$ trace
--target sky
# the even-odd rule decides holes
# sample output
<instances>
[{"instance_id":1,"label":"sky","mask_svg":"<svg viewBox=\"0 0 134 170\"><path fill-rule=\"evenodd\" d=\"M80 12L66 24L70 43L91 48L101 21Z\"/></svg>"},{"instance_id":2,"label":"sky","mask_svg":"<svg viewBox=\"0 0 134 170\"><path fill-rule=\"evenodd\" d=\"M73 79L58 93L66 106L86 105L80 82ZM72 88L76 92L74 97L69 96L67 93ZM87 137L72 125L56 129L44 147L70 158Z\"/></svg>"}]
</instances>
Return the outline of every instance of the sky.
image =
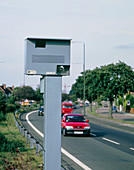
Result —
<instances>
[{"instance_id":1,"label":"sky","mask_svg":"<svg viewBox=\"0 0 134 170\"><path fill-rule=\"evenodd\" d=\"M40 76L24 76L24 41L27 37L58 38L68 38L72 39L71 47L71 69L70 76L62 77L62 90L68 93L71 88L72 84L74 84L77 78L83 70L83 42L85 45L85 68L91 70L100 66L118 62L119 60L134 68L134 9L133 11L134 4L133 0L83 0L37 0L0 0L0 85L5 84L8 86L14 85L16 87L26 85L32 86L35 90L40 84ZM79 40L82 43L78 43Z\"/></svg>"}]
</instances>

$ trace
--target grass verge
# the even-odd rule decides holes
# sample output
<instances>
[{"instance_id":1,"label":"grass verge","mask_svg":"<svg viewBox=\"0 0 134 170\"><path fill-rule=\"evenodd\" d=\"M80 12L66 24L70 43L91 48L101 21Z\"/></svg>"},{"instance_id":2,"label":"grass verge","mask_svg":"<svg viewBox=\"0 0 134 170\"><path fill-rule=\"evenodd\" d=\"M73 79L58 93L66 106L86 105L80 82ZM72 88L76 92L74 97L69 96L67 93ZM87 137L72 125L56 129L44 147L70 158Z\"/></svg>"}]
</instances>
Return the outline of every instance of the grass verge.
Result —
<instances>
[{"instance_id":1,"label":"grass verge","mask_svg":"<svg viewBox=\"0 0 134 170\"><path fill-rule=\"evenodd\" d=\"M130 124L134 125L134 122L123 120L115 119L117 118L112 118L107 116L107 117L102 115L95 112L95 111L94 109L91 113L89 110L90 109L87 109L87 113L92 115L98 117L106 119L113 120L123 123L128 124Z\"/></svg>"},{"instance_id":2,"label":"grass verge","mask_svg":"<svg viewBox=\"0 0 134 170\"><path fill-rule=\"evenodd\" d=\"M36 152L35 147L32 151L30 148L30 144L26 144L26 138L22 136L18 129L15 125L15 121L14 118L13 113L9 113L8 112L6 121L4 121L0 122L0 163L0 169L2 170L19 169L19 170L23 169L34 170L43 169L42 167L43 159L42 152L39 153L39 156L36 155Z\"/></svg>"}]
</instances>

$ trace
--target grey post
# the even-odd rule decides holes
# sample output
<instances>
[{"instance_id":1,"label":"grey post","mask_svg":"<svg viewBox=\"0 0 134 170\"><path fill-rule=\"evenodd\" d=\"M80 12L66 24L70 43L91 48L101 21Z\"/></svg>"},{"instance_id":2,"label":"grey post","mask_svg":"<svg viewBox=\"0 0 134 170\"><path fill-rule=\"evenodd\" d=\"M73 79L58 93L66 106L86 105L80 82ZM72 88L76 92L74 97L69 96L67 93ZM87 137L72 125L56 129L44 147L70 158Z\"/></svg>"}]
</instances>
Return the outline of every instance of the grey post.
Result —
<instances>
[{"instance_id":1,"label":"grey post","mask_svg":"<svg viewBox=\"0 0 134 170\"><path fill-rule=\"evenodd\" d=\"M31 149L33 149L34 142L34 138L31 136L30 140L31 142Z\"/></svg>"},{"instance_id":2,"label":"grey post","mask_svg":"<svg viewBox=\"0 0 134 170\"><path fill-rule=\"evenodd\" d=\"M44 131L45 137L44 145L45 151L45 170L59 170L61 167L61 100L62 82L62 77L60 76L47 76L44 78L45 92L44 104L45 108L45 117L44 115L45 121Z\"/></svg>"},{"instance_id":3,"label":"grey post","mask_svg":"<svg viewBox=\"0 0 134 170\"><path fill-rule=\"evenodd\" d=\"M15 117L16 128L17 126L18 128L18 123Z\"/></svg>"},{"instance_id":4,"label":"grey post","mask_svg":"<svg viewBox=\"0 0 134 170\"><path fill-rule=\"evenodd\" d=\"M39 143L40 142L36 141L36 154L38 157L39 153Z\"/></svg>"},{"instance_id":5,"label":"grey post","mask_svg":"<svg viewBox=\"0 0 134 170\"><path fill-rule=\"evenodd\" d=\"M27 132L26 136L27 140L27 145L29 142L29 132Z\"/></svg>"},{"instance_id":6,"label":"grey post","mask_svg":"<svg viewBox=\"0 0 134 170\"><path fill-rule=\"evenodd\" d=\"M18 124L19 131L21 132L21 126L22 125Z\"/></svg>"},{"instance_id":7,"label":"grey post","mask_svg":"<svg viewBox=\"0 0 134 170\"><path fill-rule=\"evenodd\" d=\"M24 130L22 125L21 127L21 134L23 135Z\"/></svg>"},{"instance_id":8,"label":"grey post","mask_svg":"<svg viewBox=\"0 0 134 170\"><path fill-rule=\"evenodd\" d=\"M27 131L24 127L24 135L26 138Z\"/></svg>"},{"instance_id":9,"label":"grey post","mask_svg":"<svg viewBox=\"0 0 134 170\"><path fill-rule=\"evenodd\" d=\"M26 136L27 138L27 145L29 143L30 135L28 131Z\"/></svg>"},{"instance_id":10,"label":"grey post","mask_svg":"<svg viewBox=\"0 0 134 170\"><path fill-rule=\"evenodd\" d=\"M83 104L84 113L84 117L86 113L85 108L85 43L83 41L83 87L84 85L83 92L83 102L84 106Z\"/></svg>"}]
</instances>

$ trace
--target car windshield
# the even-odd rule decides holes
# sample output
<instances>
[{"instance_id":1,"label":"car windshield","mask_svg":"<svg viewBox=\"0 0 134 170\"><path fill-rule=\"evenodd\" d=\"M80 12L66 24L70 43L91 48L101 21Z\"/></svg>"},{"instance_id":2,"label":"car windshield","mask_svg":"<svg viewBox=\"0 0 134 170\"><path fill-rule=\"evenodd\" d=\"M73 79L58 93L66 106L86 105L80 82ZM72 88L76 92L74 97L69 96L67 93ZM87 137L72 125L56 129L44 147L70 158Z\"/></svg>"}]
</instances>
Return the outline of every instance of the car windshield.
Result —
<instances>
[{"instance_id":1,"label":"car windshield","mask_svg":"<svg viewBox=\"0 0 134 170\"><path fill-rule=\"evenodd\" d=\"M64 108L72 109L72 105L63 105L63 109Z\"/></svg>"},{"instance_id":2,"label":"car windshield","mask_svg":"<svg viewBox=\"0 0 134 170\"><path fill-rule=\"evenodd\" d=\"M86 122L86 121L83 116L66 116L66 122Z\"/></svg>"}]
</instances>

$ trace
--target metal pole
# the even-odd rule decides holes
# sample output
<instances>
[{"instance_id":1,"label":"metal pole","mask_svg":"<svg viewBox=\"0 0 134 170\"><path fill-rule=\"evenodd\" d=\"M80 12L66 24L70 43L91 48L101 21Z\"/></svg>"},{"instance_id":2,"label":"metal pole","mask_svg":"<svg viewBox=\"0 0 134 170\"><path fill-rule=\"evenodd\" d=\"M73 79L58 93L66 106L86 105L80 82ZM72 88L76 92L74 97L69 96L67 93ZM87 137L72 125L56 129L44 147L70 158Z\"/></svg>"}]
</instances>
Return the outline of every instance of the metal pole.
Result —
<instances>
[{"instance_id":1,"label":"metal pole","mask_svg":"<svg viewBox=\"0 0 134 170\"><path fill-rule=\"evenodd\" d=\"M44 124L45 122L44 131L45 137L44 141L45 155L44 163L45 167L45 170L60 170L61 168L61 103L62 81L62 77L60 76L45 76L44 79L44 91L45 89L44 96Z\"/></svg>"},{"instance_id":2,"label":"metal pole","mask_svg":"<svg viewBox=\"0 0 134 170\"><path fill-rule=\"evenodd\" d=\"M31 142L31 149L33 149L34 142L34 138L31 136L30 140Z\"/></svg>"},{"instance_id":3,"label":"metal pole","mask_svg":"<svg viewBox=\"0 0 134 170\"><path fill-rule=\"evenodd\" d=\"M36 141L36 155L39 156L39 142Z\"/></svg>"},{"instance_id":4,"label":"metal pole","mask_svg":"<svg viewBox=\"0 0 134 170\"><path fill-rule=\"evenodd\" d=\"M30 135L28 131L26 136L27 138L27 145L29 142Z\"/></svg>"},{"instance_id":5,"label":"metal pole","mask_svg":"<svg viewBox=\"0 0 134 170\"><path fill-rule=\"evenodd\" d=\"M23 136L23 132L24 130L22 126L21 125L21 133Z\"/></svg>"},{"instance_id":6,"label":"metal pole","mask_svg":"<svg viewBox=\"0 0 134 170\"><path fill-rule=\"evenodd\" d=\"M74 41L71 43L82 43L83 45L83 111L84 117L86 113L85 108L85 43L81 41ZM77 64L76 62L75 64Z\"/></svg>"},{"instance_id":7,"label":"metal pole","mask_svg":"<svg viewBox=\"0 0 134 170\"><path fill-rule=\"evenodd\" d=\"M26 138L26 134L27 132L25 128L24 127L24 135Z\"/></svg>"},{"instance_id":8,"label":"metal pole","mask_svg":"<svg viewBox=\"0 0 134 170\"><path fill-rule=\"evenodd\" d=\"M24 83L24 87L25 85L25 73L24 76L24 81L23 79Z\"/></svg>"},{"instance_id":9,"label":"metal pole","mask_svg":"<svg viewBox=\"0 0 134 170\"><path fill-rule=\"evenodd\" d=\"M83 41L83 105L84 103L83 107L84 111L83 109L84 113L84 117L85 115L85 43Z\"/></svg>"}]
</instances>

